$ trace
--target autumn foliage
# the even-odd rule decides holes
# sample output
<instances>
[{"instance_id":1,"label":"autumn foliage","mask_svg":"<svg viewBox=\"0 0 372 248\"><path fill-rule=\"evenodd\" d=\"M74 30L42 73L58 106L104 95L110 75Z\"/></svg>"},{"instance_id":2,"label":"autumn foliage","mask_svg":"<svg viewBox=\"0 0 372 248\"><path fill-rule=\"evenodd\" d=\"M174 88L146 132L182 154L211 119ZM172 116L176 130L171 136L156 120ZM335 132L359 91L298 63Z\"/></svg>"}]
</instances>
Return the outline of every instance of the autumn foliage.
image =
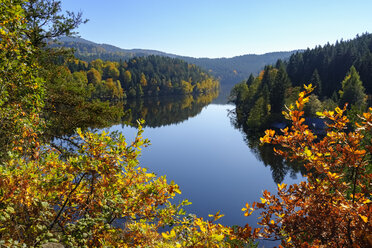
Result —
<instances>
[{"instance_id":1,"label":"autumn foliage","mask_svg":"<svg viewBox=\"0 0 372 248\"><path fill-rule=\"evenodd\" d=\"M303 109L313 88L309 85L300 95L295 106L290 106L285 116L292 121L292 127L282 130L283 135L275 135L274 131L268 130L261 141L282 146L276 152L290 160L301 161L309 171L304 182L288 186L284 184L278 186L278 194L264 192L261 201L244 207L245 216L249 216L254 210L261 210L260 228L230 228L215 223L222 215L218 213L205 220L184 212L183 206L189 204L186 200L176 204L171 200L181 191L176 184L149 172L138 163L141 149L150 143L142 137L142 123L138 122L138 133L134 140L129 143L122 134L97 133L77 131L73 140L76 150L64 153L43 142L39 135L43 127L40 112L44 102L43 80L39 77L36 50L25 37L26 23L22 6L23 0L2 0L0 4L0 126L0 142L4 153L0 157L0 247L38 247L50 243L57 243L69 247L241 247L250 243L251 239L266 238L280 239L283 247L372 247L371 206L371 144L372 108L361 116L355 130L349 130L349 120L345 115L346 108L321 113L327 120L328 131L324 137L318 137L304 124Z\"/></svg>"},{"instance_id":2,"label":"autumn foliage","mask_svg":"<svg viewBox=\"0 0 372 248\"><path fill-rule=\"evenodd\" d=\"M309 94L314 88L310 85L305 87L305 91L301 92L295 106L290 106L284 114L286 118L292 121L292 127L283 129L281 135L276 135L274 130L267 130L260 142L280 145L280 149L274 151L289 160L302 161L308 172L306 180L298 184L288 185L284 184L278 185L278 194L273 194L265 190L260 201L246 206L242 209L248 217L254 210L261 210L259 224L263 227L252 230L248 225L240 230L240 237L247 237L271 239L280 239L283 247L372 247L371 204L371 149L372 108L361 116L355 130L348 130L350 122L345 114L346 106L342 109L338 108L333 111L326 111L318 114L326 119L327 131L324 137L318 137L305 123L303 107L309 100Z\"/></svg>"}]
</instances>

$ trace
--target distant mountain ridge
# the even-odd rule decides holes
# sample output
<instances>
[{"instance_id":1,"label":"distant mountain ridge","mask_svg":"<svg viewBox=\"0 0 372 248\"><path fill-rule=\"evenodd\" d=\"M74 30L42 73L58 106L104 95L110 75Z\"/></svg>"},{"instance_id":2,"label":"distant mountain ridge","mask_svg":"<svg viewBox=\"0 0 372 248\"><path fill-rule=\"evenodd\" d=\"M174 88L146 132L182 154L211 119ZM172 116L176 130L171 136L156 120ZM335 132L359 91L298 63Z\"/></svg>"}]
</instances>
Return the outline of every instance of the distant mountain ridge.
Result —
<instances>
[{"instance_id":1,"label":"distant mountain ridge","mask_svg":"<svg viewBox=\"0 0 372 248\"><path fill-rule=\"evenodd\" d=\"M221 84L235 84L249 77L250 73L257 74L266 65L275 63L278 59L285 60L289 58L294 53L300 51L298 50L285 52L273 52L260 55L252 54L238 56L230 58L217 58L213 59L207 58L196 58L172 54L154 50L140 49L124 49L108 44L98 44L81 38L69 37L64 37L59 40L59 44L54 43L50 46L61 46L75 49L75 56L80 59L87 61L98 59L114 61L127 60L136 57L155 55L181 59L187 62L199 66L221 80Z\"/></svg>"},{"instance_id":2,"label":"distant mountain ridge","mask_svg":"<svg viewBox=\"0 0 372 248\"><path fill-rule=\"evenodd\" d=\"M89 62L98 58L106 60L116 61L121 59L122 60L130 59L130 58L143 56L154 55L170 57L174 58L179 56L155 50L143 49L124 49L108 44L99 44L82 38L74 37L63 37L58 40L62 46L76 49L76 56ZM56 43L51 46L58 46Z\"/></svg>"},{"instance_id":3,"label":"distant mountain ridge","mask_svg":"<svg viewBox=\"0 0 372 248\"><path fill-rule=\"evenodd\" d=\"M179 57L189 63L195 64L209 71L213 75L221 79L221 84L234 84L238 83L243 80L247 79L251 73L256 75L263 69L265 65L275 64L278 59L285 60L289 59L290 56L299 50L294 51L284 52L273 52L260 55L252 54L243 55L230 58L213 58L215 59L205 58Z\"/></svg>"}]
</instances>

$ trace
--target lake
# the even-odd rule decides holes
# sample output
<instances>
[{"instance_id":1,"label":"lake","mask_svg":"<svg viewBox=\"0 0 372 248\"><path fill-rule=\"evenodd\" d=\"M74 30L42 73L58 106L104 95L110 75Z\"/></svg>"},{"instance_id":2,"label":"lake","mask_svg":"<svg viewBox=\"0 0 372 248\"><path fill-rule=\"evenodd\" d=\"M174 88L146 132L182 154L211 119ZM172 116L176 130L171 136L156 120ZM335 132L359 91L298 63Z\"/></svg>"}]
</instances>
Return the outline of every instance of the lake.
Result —
<instances>
[{"instance_id":1,"label":"lake","mask_svg":"<svg viewBox=\"0 0 372 248\"><path fill-rule=\"evenodd\" d=\"M145 119L148 125L144 129L143 136L151 141L151 145L143 149L139 164L160 176L166 174L168 181L172 180L181 187L182 195L176 198L176 203L182 199L188 199L193 204L184 208L186 211L205 218L210 214L214 214L218 211L225 215L219 222L225 225L244 225L248 223L254 226L257 221L256 216L244 217L241 208L248 202L258 201L265 189L275 193L277 183L282 181L288 184L299 182L302 178L301 174L288 166L278 157L258 146L257 137L252 140L244 133L236 128L229 113L234 109L234 105L209 103L205 101L191 100L181 100L165 98L165 100L154 99L147 102L143 100L139 103L131 103L126 107L131 106L131 119L133 123L133 117L141 117ZM104 130L123 132L129 141L134 139L136 132L136 128L121 124L112 126ZM180 113L185 111L189 114Z\"/></svg>"}]
</instances>

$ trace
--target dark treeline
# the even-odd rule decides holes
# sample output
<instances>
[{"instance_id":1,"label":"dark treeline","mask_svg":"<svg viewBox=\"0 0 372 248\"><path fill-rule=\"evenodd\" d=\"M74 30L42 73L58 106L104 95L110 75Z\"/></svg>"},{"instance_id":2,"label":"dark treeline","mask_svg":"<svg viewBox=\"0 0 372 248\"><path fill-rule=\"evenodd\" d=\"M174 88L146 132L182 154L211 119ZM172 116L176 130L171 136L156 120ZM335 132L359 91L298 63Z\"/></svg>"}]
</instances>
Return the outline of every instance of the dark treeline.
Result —
<instances>
[{"instance_id":1,"label":"dark treeline","mask_svg":"<svg viewBox=\"0 0 372 248\"><path fill-rule=\"evenodd\" d=\"M105 100L130 98L148 96L176 95L199 94L204 94L216 90L219 86L218 81L195 65L189 64L179 59L151 55L146 57L137 57L127 61L115 62L98 59L88 62L76 59L70 60L66 65L68 70L73 74L77 73L82 77L86 79L85 81L95 89L93 94L96 98Z\"/></svg>"},{"instance_id":2,"label":"dark treeline","mask_svg":"<svg viewBox=\"0 0 372 248\"><path fill-rule=\"evenodd\" d=\"M287 103L295 100L291 98L294 91L299 92L299 87L293 88L286 71L283 63L278 63L277 67L270 66L266 66L264 70L255 78L252 74L247 81L236 85L232 90L230 98L236 105L236 113L237 123L241 123L243 126L246 125L253 129L260 129L266 127L266 124L278 119L280 119L282 107L287 101Z\"/></svg>"},{"instance_id":3,"label":"dark treeline","mask_svg":"<svg viewBox=\"0 0 372 248\"><path fill-rule=\"evenodd\" d=\"M276 122L284 121L281 114L285 107L294 104L302 85L311 83L315 88L305 109L305 115L310 116L315 116L316 112L326 109L332 109L338 105L348 104L352 112L361 111L370 104L372 67L372 35L365 34L353 40L337 42L333 45L327 45L292 55L289 60L285 62L278 60L275 66L267 65L257 77L251 75L247 81L236 85L232 90L230 98L236 105L236 117L239 123L253 129L262 129Z\"/></svg>"},{"instance_id":4,"label":"dark treeline","mask_svg":"<svg viewBox=\"0 0 372 248\"><path fill-rule=\"evenodd\" d=\"M322 84L319 93L320 97L330 97L333 93L337 93L341 88L341 82L349 70L351 66L354 66L359 73L362 82L367 94L372 95L372 34L364 34L352 40L346 41L338 41L333 45L327 44L323 47L319 46L314 49L308 49L304 52L293 54L288 61L287 72L294 86L300 86L308 83L312 81L312 79L317 73Z\"/></svg>"}]
</instances>

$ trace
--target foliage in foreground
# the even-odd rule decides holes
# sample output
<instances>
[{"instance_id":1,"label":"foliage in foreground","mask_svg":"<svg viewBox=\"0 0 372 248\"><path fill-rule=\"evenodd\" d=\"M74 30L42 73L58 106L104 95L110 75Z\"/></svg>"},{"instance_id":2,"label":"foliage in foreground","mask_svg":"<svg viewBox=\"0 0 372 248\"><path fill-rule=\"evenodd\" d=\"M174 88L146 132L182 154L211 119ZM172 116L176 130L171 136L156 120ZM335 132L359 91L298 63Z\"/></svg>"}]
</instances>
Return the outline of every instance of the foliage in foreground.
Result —
<instances>
[{"instance_id":1,"label":"foliage in foreground","mask_svg":"<svg viewBox=\"0 0 372 248\"><path fill-rule=\"evenodd\" d=\"M263 227L252 230L249 226L240 229L240 237L267 238L280 239L283 247L368 247L372 246L371 205L371 164L372 142L371 138L372 118L372 108L361 116L361 121L354 131L347 130L349 122L348 118L343 113L347 110L338 108L333 111L327 111L318 114L327 118L328 131L324 138L317 137L304 122L304 104L309 101L309 95L313 89L310 84L305 91L301 92L295 106L290 106L288 112L284 113L286 118L292 121L292 128L285 128L282 135L275 135L275 131L267 129L265 137L261 138L261 143L279 144L283 148L275 151L289 160L301 160L309 172L306 176L307 180L300 183L288 186L284 184L278 185L278 191L277 196L265 190L260 202L254 202L251 207L248 202L243 210L248 217L255 210L262 210L259 224Z\"/></svg>"},{"instance_id":2,"label":"foliage in foreground","mask_svg":"<svg viewBox=\"0 0 372 248\"><path fill-rule=\"evenodd\" d=\"M229 233L228 228L191 216L180 218L185 213L180 207L188 203L185 201L178 206L173 205L168 201L181 192L176 184L167 182L165 177L158 177L139 166L138 159L142 147L149 143L141 137L142 130L140 125L138 135L130 146L122 135L95 134L78 132L79 149L76 153L61 161L59 153L48 147L39 147L39 155L36 159L25 156L15 156L0 167L0 190L1 194L0 217L0 234L2 245L9 246L25 245L35 247L47 242L59 242L70 247L134 247L138 246L165 247L205 247L212 247L218 244L222 245L225 238ZM161 227L173 225L170 231L161 233ZM221 216L217 215L213 219L217 219Z\"/></svg>"},{"instance_id":3,"label":"foliage in foreground","mask_svg":"<svg viewBox=\"0 0 372 248\"><path fill-rule=\"evenodd\" d=\"M165 177L157 177L138 165L138 158L141 148L148 145L148 141L141 137L142 129L140 124L138 134L133 142L129 144L122 135L86 133L78 131L74 142L78 145L75 153L62 154L41 141L39 133L43 126L40 114L45 99L38 58L40 47L34 45L26 38L27 26L23 6L25 2L20 0L1 0L0 5L0 124L1 136L6 156L2 157L0 163L0 247L39 247L46 243L57 242L68 247L212 247L230 246L224 239L230 232L228 228L211 223L219 218L219 214L212 216L213 220L205 221L192 215L186 216L180 206L188 204L186 200L177 205L171 205L170 200L180 192L177 185L172 182L168 183ZM40 0L44 4L52 4L56 1L44 1ZM167 225L169 231L163 230Z\"/></svg>"},{"instance_id":4,"label":"foliage in foreground","mask_svg":"<svg viewBox=\"0 0 372 248\"><path fill-rule=\"evenodd\" d=\"M24 139L24 136L28 136L35 127L40 124L40 120L37 114L43 106L42 100L44 91L42 79L38 77L38 72L39 68L34 56L29 56L36 52L30 42L22 39L25 34L25 30L26 24L23 17L23 11L20 5L20 1L1 1L0 4L0 100L0 150L10 150L14 148L15 143L20 150L31 149L30 139ZM0 152L0 160L7 156Z\"/></svg>"}]
</instances>

